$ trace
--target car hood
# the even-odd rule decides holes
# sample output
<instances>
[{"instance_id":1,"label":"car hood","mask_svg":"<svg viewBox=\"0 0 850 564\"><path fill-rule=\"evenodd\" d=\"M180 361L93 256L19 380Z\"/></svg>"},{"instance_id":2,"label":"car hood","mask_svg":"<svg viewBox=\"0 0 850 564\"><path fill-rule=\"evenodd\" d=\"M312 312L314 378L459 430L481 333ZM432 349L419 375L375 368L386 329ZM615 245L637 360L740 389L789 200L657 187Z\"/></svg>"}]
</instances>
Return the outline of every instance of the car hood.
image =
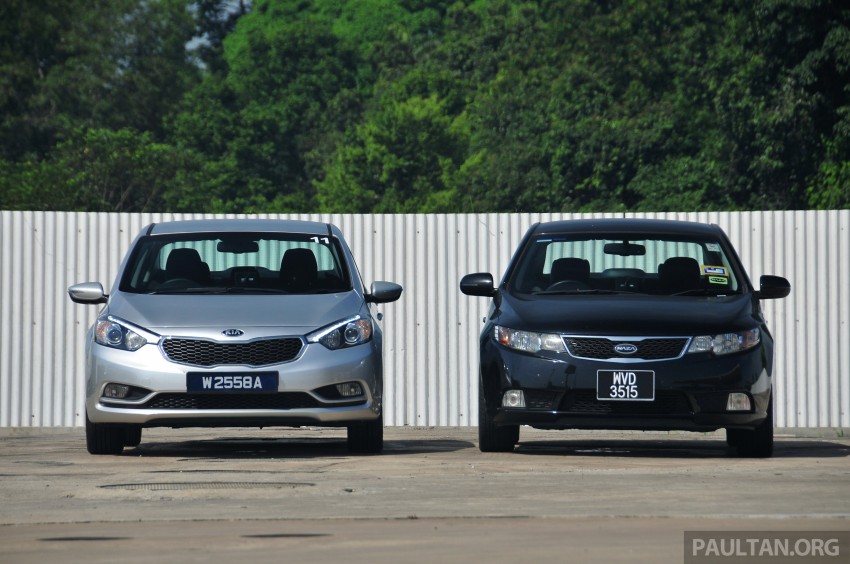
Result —
<instances>
[{"instance_id":1,"label":"car hood","mask_svg":"<svg viewBox=\"0 0 850 564\"><path fill-rule=\"evenodd\" d=\"M699 335L750 329L762 325L752 294L721 297L622 295L598 295L520 296L504 293L498 311L494 313L494 323L512 328L545 332L608 335Z\"/></svg>"},{"instance_id":2,"label":"car hood","mask_svg":"<svg viewBox=\"0 0 850 564\"><path fill-rule=\"evenodd\" d=\"M361 312L364 307L363 297L353 291L342 293L309 295L141 295L120 292L112 294L108 306L108 313L156 333L183 333L179 329L196 328L232 328L244 330L248 328L283 328L294 334L303 334Z\"/></svg>"}]
</instances>

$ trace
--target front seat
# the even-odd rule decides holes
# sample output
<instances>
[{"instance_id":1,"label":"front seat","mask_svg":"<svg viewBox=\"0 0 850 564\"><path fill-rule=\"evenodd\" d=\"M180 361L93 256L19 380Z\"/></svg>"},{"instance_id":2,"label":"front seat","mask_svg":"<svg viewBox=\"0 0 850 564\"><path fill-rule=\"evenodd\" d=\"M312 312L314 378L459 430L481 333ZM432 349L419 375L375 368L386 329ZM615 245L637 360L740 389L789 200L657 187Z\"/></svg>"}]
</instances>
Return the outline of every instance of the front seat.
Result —
<instances>
[{"instance_id":1,"label":"front seat","mask_svg":"<svg viewBox=\"0 0 850 564\"><path fill-rule=\"evenodd\" d=\"M557 258L552 264L550 279L550 285L567 280L579 282L586 285L590 284L590 265L588 260L574 257Z\"/></svg>"},{"instance_id":2,"label":"front seat","mask_svg":"<svg viewBox=\"0 0 850 564\"><path fill-rule=\"evenodd\" d=\"M197 250L189 248L178 248L171 251L168 256L165 269L166 275L166 279L188 279L201 284L205 284L208 282L210 275L209 267L202 261Z\"/></svg>"},{"instance_id":3,"label":"front seat","mask_svg":"<svg viewBox=\"0 0 850 564\"><path fill-rule=\"evenodd\" d=\"M281 263L280 274L281 284L283 289L290 292L304 292L313 290L316 288L318 280L318 271L317 262L315 256L311 250L303 248L294 248L286 251L283 256Z\"/></svg>"},{"instance_id":4,"label":"front seat","mask_svg":"<svg viewBox=\"0 0 850 564\"><path fill-rule=\"evenodd\" d=\"M659 268L659 272L660 286L663 293L668 294L672 294L701 288L701 270L699 264L695 259L688 257L670 257Z\"/></svg>"}]
</instances>

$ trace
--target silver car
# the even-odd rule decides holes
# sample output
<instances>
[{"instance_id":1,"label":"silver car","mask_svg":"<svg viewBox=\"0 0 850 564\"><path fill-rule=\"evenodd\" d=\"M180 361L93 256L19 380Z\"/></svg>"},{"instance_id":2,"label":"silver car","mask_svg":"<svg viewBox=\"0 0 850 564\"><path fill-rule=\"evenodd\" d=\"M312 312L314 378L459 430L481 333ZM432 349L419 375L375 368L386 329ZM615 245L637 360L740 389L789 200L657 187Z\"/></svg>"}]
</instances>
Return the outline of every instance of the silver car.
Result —
<instances>
[{"instance_id":1,"label":"silver car","mask_svg":"<svg viewBox=\"0 0 850 564\"><path fill-rule=\"evenodd\" d=\"M99 282L78 283L67 290L73 302L87 304L106 304L86 338L86 441L91 454L119 454L125 446L138 446L145 427L282 426L346 426L349 451L374 454L383 448L382 387L382 336L375 304L396 301L403 287L389 282L374 282L366 292L353 257L339 229L331 224L299 221L214 219L159 223L146 226L134 240L108 296Z\"/></svg>"}]
</instances>

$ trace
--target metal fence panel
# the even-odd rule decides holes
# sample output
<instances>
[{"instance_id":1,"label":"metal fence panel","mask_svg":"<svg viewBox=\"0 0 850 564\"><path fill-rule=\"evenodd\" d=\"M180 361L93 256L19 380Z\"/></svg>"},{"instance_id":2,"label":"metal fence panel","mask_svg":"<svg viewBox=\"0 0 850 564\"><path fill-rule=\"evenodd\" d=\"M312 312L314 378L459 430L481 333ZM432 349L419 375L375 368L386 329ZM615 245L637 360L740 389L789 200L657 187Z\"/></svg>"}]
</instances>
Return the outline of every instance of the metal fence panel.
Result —
<instances>
[{"instance_id":1,"label":"metal fence panel","mask_svg":"<svg viewBox=\"0 0 850 564\"><path fill-rule=\"evenodd\" d=\"M384 279L402 284L406 290L399 302L381 306L385 339L385 423L390 426L473 426L477 424L477 339L490 301L461 295L457 283L465 273L489 271L499 280L519 240L533 222L592 217L616 217L624 214L543 214L354 215L332 214L265 214L250 217L304 219L333 222L342 229L357 259L365 284ZM141 227L151 222L207 217L201 214L128 214L0 211L0 426L74 426L83 424L83 354L85 329L93 323L98 307L73 304L67 297L66 288L76 282L99 281L111 288L124 254ZM764 301L765 312L777 342L776 359L777 426L850 428L850 210L829 211L656 213L624 215L717 223L728 233L755 283L761 274L780 274L791 280L792 292L788 299Z\"/></svg>"}]
</instances>

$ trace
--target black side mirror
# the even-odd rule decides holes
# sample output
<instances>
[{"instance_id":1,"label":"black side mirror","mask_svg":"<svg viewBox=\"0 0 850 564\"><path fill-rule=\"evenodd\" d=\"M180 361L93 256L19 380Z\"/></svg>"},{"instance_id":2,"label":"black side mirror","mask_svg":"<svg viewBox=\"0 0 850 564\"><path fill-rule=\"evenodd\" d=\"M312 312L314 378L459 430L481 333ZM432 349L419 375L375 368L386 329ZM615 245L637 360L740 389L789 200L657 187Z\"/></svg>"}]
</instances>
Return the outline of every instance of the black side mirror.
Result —
<instances>
[{"instance_id":1,"label":"black side mirror","mask_svg":"<svg viewBox=\"0 0 850 564\"><path fill-rule=\"evenodd\" d=\"M460 282L460 288L461 292L467 295L473 296L494 297L497 292L494 286L493 276L489 273L476 273L470 274L463 277Z\"/></svg>"},{"instance_id":2,"label":"black side mirror","mask_svg":"<svg viewBox=\"0 0 850 564\"><path fill-rule=\"evenodd\" d=\"M777 276L767 275L760 276L760 288L756 295L761 299L778 299L787 297L790 294L791 288L790 282L786 278Z\"/></svg>"}]
</instances>

